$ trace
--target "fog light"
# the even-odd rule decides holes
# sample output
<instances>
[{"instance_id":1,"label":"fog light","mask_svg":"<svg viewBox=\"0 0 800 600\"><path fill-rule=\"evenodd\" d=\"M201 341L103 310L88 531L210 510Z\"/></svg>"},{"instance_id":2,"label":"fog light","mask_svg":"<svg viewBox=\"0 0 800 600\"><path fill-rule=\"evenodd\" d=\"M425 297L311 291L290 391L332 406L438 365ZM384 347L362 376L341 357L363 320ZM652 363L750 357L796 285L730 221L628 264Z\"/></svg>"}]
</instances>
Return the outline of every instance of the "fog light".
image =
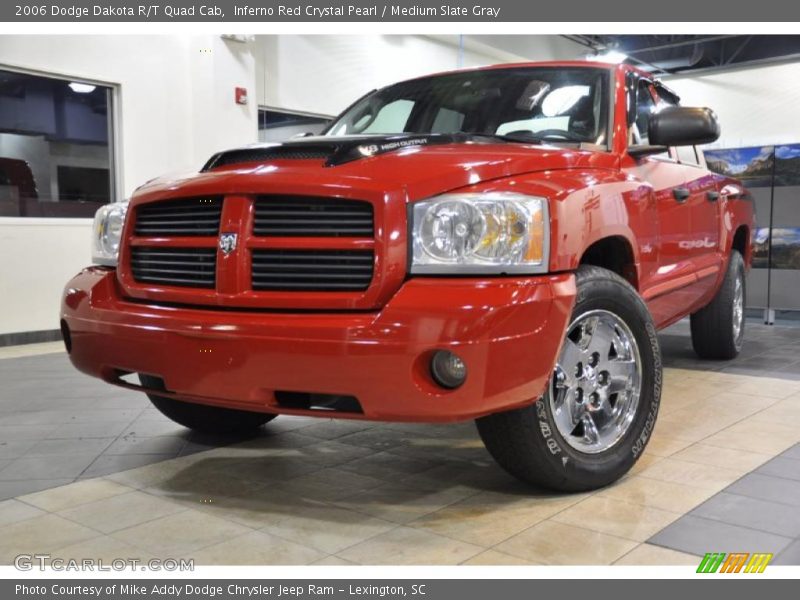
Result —
<instances>
[{"instance_id":1,"label":"fog light","mask_svg":"<svg viewBox=\"0 0 800 600\"><path fill-rule=\"evenodd\" d=\"M462 359L452 352L440 350L435 352L431 360L430 368L433 379L441 386L448 389L455 389L462 385L466 378L467 372L466 365Z\"/></svg>"}]
</instances>

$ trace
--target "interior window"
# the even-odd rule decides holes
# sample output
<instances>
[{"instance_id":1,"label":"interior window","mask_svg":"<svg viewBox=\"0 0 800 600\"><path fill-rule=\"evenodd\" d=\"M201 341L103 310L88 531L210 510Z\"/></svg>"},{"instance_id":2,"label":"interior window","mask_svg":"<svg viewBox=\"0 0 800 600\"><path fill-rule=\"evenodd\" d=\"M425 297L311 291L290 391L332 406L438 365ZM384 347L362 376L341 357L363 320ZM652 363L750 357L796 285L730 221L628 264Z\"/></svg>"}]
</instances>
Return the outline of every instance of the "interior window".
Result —
<instances>
[{"instance_id":1,"label":"interior window","mask_svg":"<svg viewBox=\"0 0 800 600\"><path fill-rule=\"evenodd\" d=\"M546 117L553 117L565 114L577 104L580 100L589 96L591 91L590 87L585 85L570 85L555 89L547 95L542 102L542 114Z\"/></svg>"},{"instance_id":2,"label":"interior window","mask_svg":"<svg viewBox=\"0 0 800 600\"><path fill-rule=\"evenodd\" d=\"M332 119L323 115L316 115L286 110L259 107L258 112L258 126L259 142L282 142L298 135L305 134L318 134L322 132Z\"/></svg>"},{"instance_id":3,"label":"interior window","mask_svg":"<svg viewBox=\"0 0 800 600\"><path fill-rule=\"evenodd\" d=\"M406 125L414 106L414 101L403 99L399 99L382 106L375 115L369 111L362 116L354 123L353 130L358 133L365 133L386 134L405 131Z\"/></svg>"},{"instance_id":4,"label":"interior window","mask_svg":"<svg viewBox=\"0 0 800 600\"><path fill-rule=\"evenodd\" d=\"M610 73L607 69L595 67L557 67L532 68L524 67L448 74L406 81L373 92L343 113L327 130L326 136L338 136L358 134L445 133L497 134L520 138L529 137L550 143L587 144L603 144L607 141Z\"/></svg>"},{"instance_id":5,"label":"interior window","mask_svg":"<svg viewBox=\"0 0 800 600\"><path fill-rule=\"evenodd\" d=\"M0 69L0 216L29 217L92 217L99 207L114 200L112 88L100 84Z\"/></svg>"},{"instance_id":6,"label":"interior window","mask_svg":"<svg viewBox=\"0 0 800 600\"><path fill-rule=\"evenodd\" d=\"M528 93L531 84L539 84L543 82L533 81L528 87L523 95L516 103L516 108L530 114L529 118L519 119L500 123L495 133L503 135L525 131L535 134L545 132L567 140L577 137L590 139L597 135L596 124L599 120L600 105L594 100L601 96L590 85L565 85L557 87L546 84L539 87L533 96Z\"/></svg>"},{"instance_id":7,"label":"interior window","mask_svg":"<svg viewBox=\"0 0 800 600\"><path fill-rule=\"evenodd\" d=\"M693 165L696 166L700 165L700 161L698 155L697 150L695 146L680 146L676 148L679 161L683 164Z\"/></svg>"},{"instance_id":8,"label":"interior window","mask_svg":"<svg viewBox=\"0 0 800 600\"><path fill-rule=\"evenodd\" d=\"M445 108L440 108L437 113L431 128L431 133L444 133L461 131L465 117L463 113Z\"/></svg>"},{"instance_id":9,"label":"interior window","mask_svg":"<svg viewBox=\"0 0 800 600\"><path fill-rule=\"evenodd\" d=\"M650 83L644 80L639 82L637 90L637 103L636 118L631 128L632 144L649 144L648 129L651 116L656 110L656 104L652 95Z\"/></svg>"}]
</instances>

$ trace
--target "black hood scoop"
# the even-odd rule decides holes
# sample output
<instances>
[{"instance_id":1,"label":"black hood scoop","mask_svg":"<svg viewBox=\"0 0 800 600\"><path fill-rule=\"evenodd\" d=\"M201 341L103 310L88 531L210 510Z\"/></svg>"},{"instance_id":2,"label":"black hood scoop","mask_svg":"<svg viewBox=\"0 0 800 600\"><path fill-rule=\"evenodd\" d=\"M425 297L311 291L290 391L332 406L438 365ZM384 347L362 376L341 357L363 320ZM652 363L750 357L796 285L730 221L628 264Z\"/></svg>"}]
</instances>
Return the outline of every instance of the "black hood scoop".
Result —
<instances>
[{"instance_id":1,"label":"black hood scoop","mask_svg":"<svg viewBox=\"0 0 800 600\"><path fill-rule=\"evenodd\" d=\"M407 135L375 136L351 136L333 137L321 136L309 137L278 144L261 144L220 152L211 157L200 172L205 172L228 165L253 162L262 162L272 160L301 160L324 159L326 167L333 167L357 160L409 148L474 141L475 136L464 134L409 134Z\"/></svg>"}]
</instances>

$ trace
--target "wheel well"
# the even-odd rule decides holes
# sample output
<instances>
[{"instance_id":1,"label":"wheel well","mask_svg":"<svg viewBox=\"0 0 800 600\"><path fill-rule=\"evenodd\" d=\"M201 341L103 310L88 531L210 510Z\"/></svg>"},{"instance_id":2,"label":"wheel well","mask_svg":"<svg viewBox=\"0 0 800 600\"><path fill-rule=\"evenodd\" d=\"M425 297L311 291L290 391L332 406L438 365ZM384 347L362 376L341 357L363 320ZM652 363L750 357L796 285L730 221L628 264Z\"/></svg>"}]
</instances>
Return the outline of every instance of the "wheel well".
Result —
<instances>
[{"instance_id":1,"label":"wheel well","mask_svg":"<svg viewBox=\"0 0 800 600\"><path fill-rule=\"evenodd\" d=\"M732 243L732 248L738 251L746 261L748 258L748 246L749 234L747 226L742 225L736 231Z\"/></svg>"},{"instance_id":2,"label":"wheel well","mask_svg":"<svg viewBox=\"0 0 800 600\"><path fill-rule=\"evenodd\" d=\"M638 280L633 251L628 241L622 237L616 236L602 239L595 242L585 250L579 263L605 268L616 273L621 276L638 289Z\"/></svg>"}]
</instances>

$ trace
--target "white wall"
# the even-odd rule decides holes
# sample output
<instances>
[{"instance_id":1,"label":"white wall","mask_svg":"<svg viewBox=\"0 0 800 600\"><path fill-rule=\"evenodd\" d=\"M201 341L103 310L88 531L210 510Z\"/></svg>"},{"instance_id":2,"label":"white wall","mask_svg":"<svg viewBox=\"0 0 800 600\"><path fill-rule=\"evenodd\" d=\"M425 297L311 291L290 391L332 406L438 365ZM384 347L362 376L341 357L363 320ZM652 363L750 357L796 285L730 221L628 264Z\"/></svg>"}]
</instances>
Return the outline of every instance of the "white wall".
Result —
<instances>
[{"instance_id":1,"label":"white wall","mask_svg":"<svg viewBox=\"0 0 800 600\"><path fill-rule=\"evenodd\" d=\"M255 62L252 43L226 41L217 36L77 36L0 36L0 65L113 84L117 86L120 190L126 198L139 184L164 173L197 169L216 150L257 141L257 106L255 102ZM59 297L66 281L89 261L91 220L0 218L0 334L58 328ZM252 99L246 107L234 103L234 86L247 87Z\"/></svg>"},{"instance_id":2,"label":"white wall","mask_svg":"<svg viewBox=\"0 0 800 600\"><path fill-rule=\"evenodd\" d=\"M586 47L571 41L560 35L533 35L518 34L514 35L464 35L464 43L466 47L475 50L489 47L493 53L503 52L508 55L508 60L517 60L521 59L535 61L562 60L583 60L588 52Z\"/></svg>"},{"instance_id":3,"label":"white wall","mask_svg":"<svg viewBox=\"0 0 800 600\"><path fill-rule=\"evenodd\" d=\"M258 36L256 57L258 100L259 104L277 108L332 115L338 114L357 98L375 88L405 79L436 72L512 61L570 59L578 56L579 46L557 36L515 36L519 39L508 39L504 36L467 36L462 40L456 35L419 36L409 35L288 35L284 36Z\"/></svg>"},{"instance_id":4,"label":"white wall","mask_svg":"<svg viewBox=\"0 0 800 600\"><path fill-rule=\"evenodd\" d=\"M89 263L91 222L80 219L33 219L21 219L16 224L0 223L0 334L5 333L58 329L58 314L61 291L68 279Z\"/></svg>"},{"instance_id":5,"label":"white wall","mask_svg":"<svg viewBox=\"0 0 800 600\"><path fill-rule=\"evenodd\" d=\"M717 112L721 126L721 138L710 147L736 147L796 143L800 141L800 61L778 64L757 66L665 78L664 82L679 94L683 105L709 106Z\"/></svg>"}]
</instances>

